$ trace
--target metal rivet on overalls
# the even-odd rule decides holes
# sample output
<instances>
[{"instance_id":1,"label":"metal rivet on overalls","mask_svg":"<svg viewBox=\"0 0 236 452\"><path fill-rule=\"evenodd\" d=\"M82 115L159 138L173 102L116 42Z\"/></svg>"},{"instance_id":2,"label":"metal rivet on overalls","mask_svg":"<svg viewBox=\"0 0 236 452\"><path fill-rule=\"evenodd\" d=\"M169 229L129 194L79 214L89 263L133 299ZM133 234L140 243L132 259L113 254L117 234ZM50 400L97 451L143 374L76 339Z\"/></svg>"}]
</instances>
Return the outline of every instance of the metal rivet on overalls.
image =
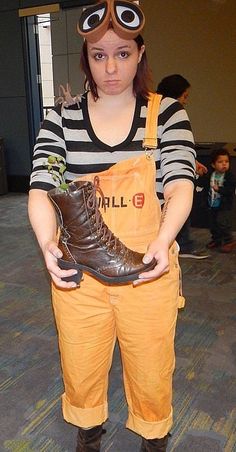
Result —
<instances>
[{"instance_id":1,"label":"metal rivet on overalls","mask_svg":"<svg viewBox=\"0 0 236 452\"><path fill-rule=\"evenodd\" d=\"M145 154L147 159L150 160L153 154L153 150L146 148L145 149Z\"/></svg>"}]
</instances>

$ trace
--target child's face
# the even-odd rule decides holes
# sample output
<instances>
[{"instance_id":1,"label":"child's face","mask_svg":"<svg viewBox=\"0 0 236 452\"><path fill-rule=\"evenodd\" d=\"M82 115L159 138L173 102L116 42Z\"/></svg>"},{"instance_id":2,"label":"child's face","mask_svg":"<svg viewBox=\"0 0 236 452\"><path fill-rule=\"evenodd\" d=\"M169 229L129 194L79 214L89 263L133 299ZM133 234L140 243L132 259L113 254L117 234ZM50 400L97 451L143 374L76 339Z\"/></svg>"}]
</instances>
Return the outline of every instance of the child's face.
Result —
<instances>
[{"instance_id":1,"label":"child's face","mask_svg":"<svg viewBox=\"0 0 236 452\"><path fill-rule=\"evenodd\" d=\"M229 157L226 155L219 155L217 159L213 164L212 162L212 166L217 172L221 173L224 173L229 170Z\"/></svg>"}]
</instances>

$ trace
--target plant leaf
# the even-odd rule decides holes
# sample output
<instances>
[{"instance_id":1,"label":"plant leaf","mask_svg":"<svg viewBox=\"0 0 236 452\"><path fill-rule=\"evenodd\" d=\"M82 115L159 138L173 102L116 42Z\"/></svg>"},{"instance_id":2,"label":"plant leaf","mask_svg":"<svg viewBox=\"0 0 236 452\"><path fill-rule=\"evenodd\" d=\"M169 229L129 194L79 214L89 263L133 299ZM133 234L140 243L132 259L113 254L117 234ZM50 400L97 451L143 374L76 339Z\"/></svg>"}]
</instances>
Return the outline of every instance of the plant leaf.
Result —
<instances>
[{"instance_id":1,"label":"plant leaf","mask_svg":"<svg viewBox=\"0 0 236 452\"><path fill-rule=\"evenodd\" d=\"M68 188L68 184L64 182L65 183L61 183L59 187L60 188L63 190L66 190Z\"/></svg>"},{"instance_id":2,"label":"plant leaf","mask_svg":"<svg viewBox=\"0 0 236 452\"><path fill-rule=\"evenodd\" d=\"M56 163L57 159L55 156L51 156L51 154L48 158L48 162L49 164L53 164Z\"/></svg>"},{"instance_id":3,"label":"plant leaf","mask_svg":"<svg viewBox=\"0 0 236 452\"><path fill-rule=\"evenodd\" d=\"M62 174L65 172L66 168L67 167L63 164L60 165L59 173Z\"/></svg>"}]
</instances>

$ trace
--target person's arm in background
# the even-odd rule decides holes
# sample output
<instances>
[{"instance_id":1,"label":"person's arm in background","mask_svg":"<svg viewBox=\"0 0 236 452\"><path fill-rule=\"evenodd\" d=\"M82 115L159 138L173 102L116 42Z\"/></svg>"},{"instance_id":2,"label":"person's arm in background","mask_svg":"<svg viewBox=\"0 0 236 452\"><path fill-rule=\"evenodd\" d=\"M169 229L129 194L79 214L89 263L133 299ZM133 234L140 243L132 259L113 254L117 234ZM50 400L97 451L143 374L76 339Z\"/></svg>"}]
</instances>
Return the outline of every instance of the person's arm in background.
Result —
<instances>
[{"instance_id":1,"label":"person's arm in background","mask_svg":"<svg viewBox=\"0 0 236 452\"><path fill-rule=\"evenodd\" d=\"M29 201L28 206L29 218L45 260L46 266L55 284L63 288L75 287L74 283L63 282L61 278L74 274L76 270L70 270L62 271L57 264L57 258L61 257L62 253L57 246L57 222L54 209L50 201L47 196L47 191L54 188L62 182L58 164L54 164L52 168L53 174L48 171L48 157L53 156L61 159L65 165L65 158L66 154L64 137L61 122L60 105L54 110L50 111L46 119L43 123L34 148L33 169L31 176L31 188L29 194Z\"/></svg>"},{"instance_id":2,"label":"person's arm in background","mask_svg":"<svg viewBox=\"0 0 236 452\"><path fill-rule=\"evenodd\" d=\"M213 187L215 191L217 191L220 195L225 196L229 196L234 194L236 185L235 177L230 171L225 179L224 185L222 186Z\"/></svg>"},{"instance_id":3,"label":"person's arm in background","mask_svg":"<svg viewBox=\"0 0 236 452\"><path fill-rule=\"evenodd\" d=\"M199 176L204 176L202 175L207 174L208 170L206 166L201 163L196 159L195 164L196 162L196 174Z\"/></svg>"}]
</instances>

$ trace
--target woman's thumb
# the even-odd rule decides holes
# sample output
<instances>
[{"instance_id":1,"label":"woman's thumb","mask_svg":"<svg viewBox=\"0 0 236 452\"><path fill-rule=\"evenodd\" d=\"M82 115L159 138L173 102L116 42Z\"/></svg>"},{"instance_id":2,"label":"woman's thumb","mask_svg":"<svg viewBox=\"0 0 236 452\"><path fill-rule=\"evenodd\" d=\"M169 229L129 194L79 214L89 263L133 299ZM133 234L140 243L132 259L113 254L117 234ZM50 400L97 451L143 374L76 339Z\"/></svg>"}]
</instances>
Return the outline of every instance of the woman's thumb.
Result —
<instances>
[{"instance_id":1,"label":"woman's thumb","mask_svg":"<svg viewBox=\"0 0 236 452\"><path fill-rule=\"evenodd\" d=\"M148 254L145 254L142 260L144 264L148 264L152 261L153 257L153 256L147 253Z\"/></svg>"}]
</instances>

